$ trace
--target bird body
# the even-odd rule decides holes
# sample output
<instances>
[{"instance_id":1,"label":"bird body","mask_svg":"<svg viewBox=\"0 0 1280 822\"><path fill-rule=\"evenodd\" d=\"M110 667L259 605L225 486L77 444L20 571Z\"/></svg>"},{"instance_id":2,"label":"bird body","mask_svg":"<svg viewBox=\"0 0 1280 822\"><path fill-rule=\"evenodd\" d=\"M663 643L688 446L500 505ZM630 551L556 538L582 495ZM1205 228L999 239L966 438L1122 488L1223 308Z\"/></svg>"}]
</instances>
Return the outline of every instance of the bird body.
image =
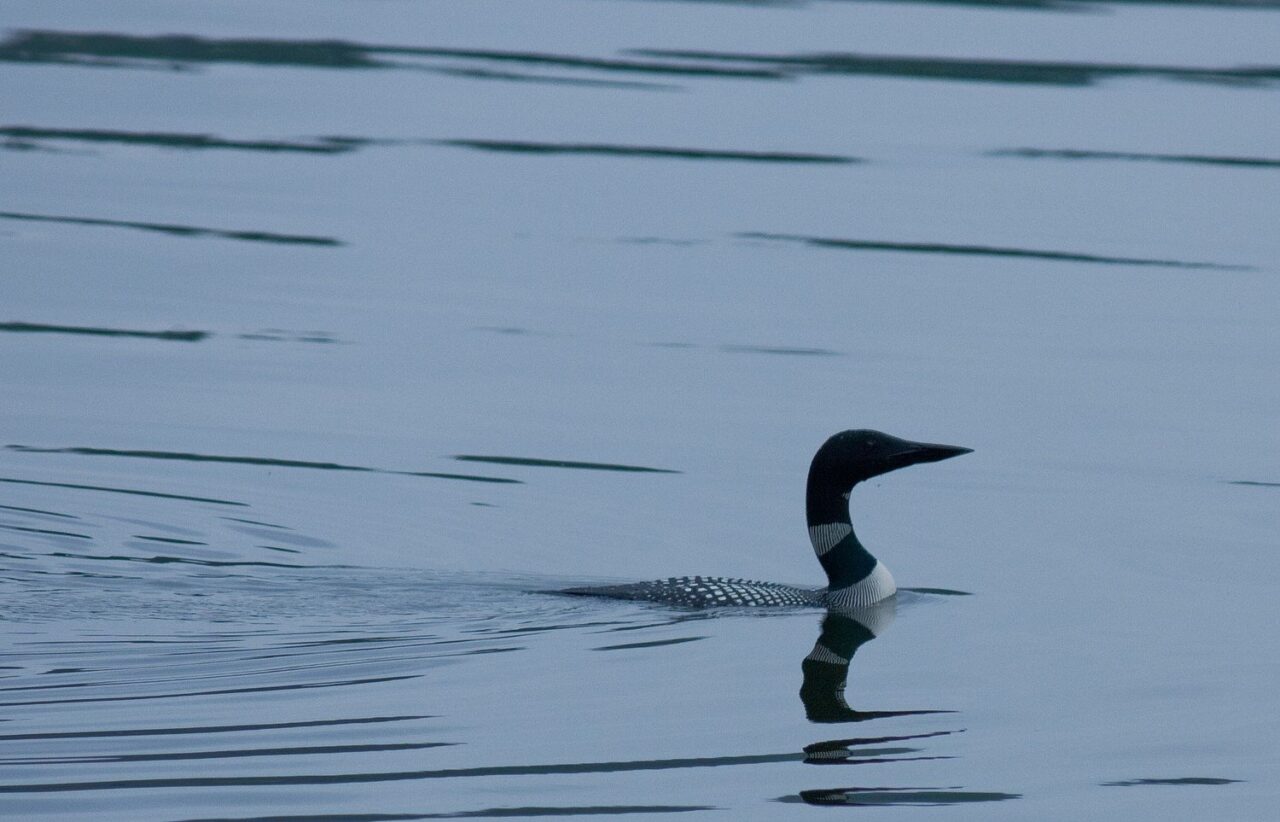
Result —
<instances>
[{"instance_id":1,"label":"bird body","mask_svg":"<svg viewBox=\"0 0 1280 822\"><path fill-rule=\"evenodd\" d=\"M809 470L806 492L806 514L811 545L828 578L827 588L809 589L773 583L716 577L683 577L645 582L566 589L566 594L661 602L686 607L744 606L822 606L838 609L864 608L895 595L897 587L888 569L858 541L849 517L849 494L856 483L911 464L937 461L967 453L972 449L907 441L880 432L860 429L841 432L829 438L815 454Z\"/></svg>"}]
</instances>

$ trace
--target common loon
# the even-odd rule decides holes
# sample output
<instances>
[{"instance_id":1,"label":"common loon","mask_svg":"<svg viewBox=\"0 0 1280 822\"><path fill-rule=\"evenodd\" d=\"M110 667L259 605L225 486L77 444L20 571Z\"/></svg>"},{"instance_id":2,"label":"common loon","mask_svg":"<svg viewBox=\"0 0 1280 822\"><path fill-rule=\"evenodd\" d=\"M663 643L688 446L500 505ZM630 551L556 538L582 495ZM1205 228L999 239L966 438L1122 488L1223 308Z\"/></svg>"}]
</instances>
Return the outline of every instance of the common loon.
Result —
<instances>
[{"instance_id":1,"label":"common loon","mask_svg":"<svg viewBox=\"0 0 1280 822\"><path fill-rule=\"evenodd\" d=\"M636 583L572 588L561 592L567 594L651 601L689 607L739 606L821 606L840 609L863 608L896 594L897 587L889 571L857 540L849 517L850 490L859 482L913 464L937 461L972 452L967 448L907 441L874 430L847 430L831 436L816 452L807 475L806 512L810 540L829 581L825 589L808 589L774 583L716 577L682 577Z\"/></svg>"}]
</instances>

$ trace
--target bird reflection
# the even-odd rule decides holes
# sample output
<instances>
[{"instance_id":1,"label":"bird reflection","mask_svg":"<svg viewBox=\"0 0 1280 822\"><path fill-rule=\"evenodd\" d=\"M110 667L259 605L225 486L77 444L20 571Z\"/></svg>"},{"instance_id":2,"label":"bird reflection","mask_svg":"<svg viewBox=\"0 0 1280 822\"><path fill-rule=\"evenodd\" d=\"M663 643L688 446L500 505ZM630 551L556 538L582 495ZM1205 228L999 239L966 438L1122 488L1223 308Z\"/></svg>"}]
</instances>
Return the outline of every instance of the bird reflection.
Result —
<instances>
[{"instance_id":1,"label":"bird reflection","mask_svg":"<svg viewBox=\"0 0 1280 822\"><path fill-rule=\"evenodd\" d=\"M802 662L803 680L800 695L808 720L820 724L851 723L895 717L954 713L938 709L896 710L858 710L849 705L846 694L850 663L859 648L886 631L894 619L897 596L870 607L854 610L829 610L822 622L820 634L812 650ZM1018 794L966 791L952 787L893 787L878 786L805 790L788 800L814 805L877 805L891 804L934 805L994 801L1017 798ZM908 735L876 736L818 741L804 748L804 763L815 765L851 765L909 761L948 759L952 757L922 754L924 748L902 743L953 734L955 730L939 730Z\"/></svg>"},{"instance_id":2,"label":"bird reflection","mask_svg":"<svg viewBox=\"0 0 1280 822\"><path fill-rule=\"evenodd\" d=\"M800 693L808 720L818 723L860 722L879 718L949 712L936 710L861 711L850 707L845 696L847 679L851 661L859 647L875 638L889 627L895 616L896 596L870 607L845 611L829 610L823 621L820 635L812 650L802 663L804 678Z\"/></svg>"}]
</instances>

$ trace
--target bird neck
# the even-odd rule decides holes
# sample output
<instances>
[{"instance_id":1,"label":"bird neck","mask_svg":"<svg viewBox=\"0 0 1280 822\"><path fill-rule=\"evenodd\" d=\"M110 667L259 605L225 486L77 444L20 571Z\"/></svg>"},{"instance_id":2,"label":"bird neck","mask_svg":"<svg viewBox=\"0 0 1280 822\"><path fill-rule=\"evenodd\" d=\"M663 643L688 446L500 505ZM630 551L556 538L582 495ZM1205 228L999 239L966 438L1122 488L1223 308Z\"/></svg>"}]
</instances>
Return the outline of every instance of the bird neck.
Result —
<instances>
[{"instance_id":1,"label":"bird neck","mask_svg":"<svg viewBox=\"0 0 1280 822\"><path fill-rule=\"evenodd\" d=\"M875 567L877 560L858 540L852 526L849 514L849 495L851 487L827 481L811 472L807 489L806 511L809 534L815 552L828 578L829 590L833 591L848 587L867 577Z\"/></svg>"}]
</instances>

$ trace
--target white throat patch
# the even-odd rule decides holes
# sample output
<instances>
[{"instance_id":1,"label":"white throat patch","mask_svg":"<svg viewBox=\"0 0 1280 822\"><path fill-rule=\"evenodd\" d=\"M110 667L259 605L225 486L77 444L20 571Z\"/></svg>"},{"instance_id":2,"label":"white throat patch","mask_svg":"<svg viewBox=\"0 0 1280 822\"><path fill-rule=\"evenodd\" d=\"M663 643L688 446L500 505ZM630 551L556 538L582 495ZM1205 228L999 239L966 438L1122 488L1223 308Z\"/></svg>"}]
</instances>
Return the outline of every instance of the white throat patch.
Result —
<instances>
[{"instance_id":1,"label":"white throat patch","mask_svg":"<svg viewBox=\"0 0 1280 822\"><path fill-rule=\"evenodd\" d=\"M856 583L845 588L828 591L826 598L829 605L839 608L862 608L878 602L896 593L896 583L887 568L881 563L877 561L871 572Z\"/></svg>"},{"instance_id":2,"label":"white throat patch","mask_svg":"<svg viewBox=\"0 0 1280 822\"><path fill-rule=\"evenodd\" d=\"M812 526L808 529L812 545L817 555L821 557L834 548L839 542L852 533L852 525L845 523L829 523L820 525Z\"/></svg>"}]
</instances>

